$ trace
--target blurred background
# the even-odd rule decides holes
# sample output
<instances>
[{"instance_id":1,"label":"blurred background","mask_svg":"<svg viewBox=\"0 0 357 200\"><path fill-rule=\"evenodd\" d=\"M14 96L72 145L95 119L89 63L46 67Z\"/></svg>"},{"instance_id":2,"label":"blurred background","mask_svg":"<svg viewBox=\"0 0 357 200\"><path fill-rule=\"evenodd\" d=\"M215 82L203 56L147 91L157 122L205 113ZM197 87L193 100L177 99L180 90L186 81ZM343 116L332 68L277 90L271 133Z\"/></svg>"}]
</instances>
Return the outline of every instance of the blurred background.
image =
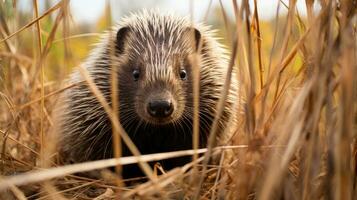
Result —
<instances>
[{"instance_id":1,"label":"blurred background","mask_svg":"<svg viewBox=\"0 0 357 200\"><path fill-rule=\"evenodd\" d=\"M205 0L190 0L178 1L156 0L142 1L136 0L126 1L122 0L118 1L114 0L74 0L69 2L69 9L68 30L62 31L60 25L46 60L45 75L48 80L54 80L63 79L71 70L75 66L82 62L92 47L92 44L98 41L98 35L120 20L124 16L139 10L146 9L158 8L160 11L174 13L181 16L188 16L196 22L204 22L217 30L217 35L226 46L230 49L229 33L233 33L235 27L232 0L213 1ZM258 0L258 9L260 20L261 38L264 42L262 45L262 54L269 55L272 46L275 28L279 27L278 34L283 32L283 28L286 21L289 2L286 0L281 1L277 0ZM6 19L10 34L28 23L34 18L33 5L33 1L23 0L14 1L8 0L1 1L1 16ZM34 53L33 48L37 41L32 39L34 35L27 30L20 34L15 38L11 39L14 45L21 48L16 48L19 53L32 57ZM54 24L58 11L55 11L40 21L43 36L44 43ZM38 0L39 16L60 1L58 0ZM297 0L297 7L298 14L305 18L306 15L306 8L304 0ZM229 31L225 28L221 4L227 17ZM254 1L250 1L251 10L254 10ZM265 56L263 62L268 62L269 56ZM318 3L313 8L319 10ZM280 19L275 19L278 11ZM34 26L28 30L36 30ZM280 42L278 40L276 46L279 47ZM281 24L276 27L275 22ZM0 47L4 48L3 42ZM69 48L64 48L66 44ZM242 4L240 0L237 3ZM64 40L68 41L67 45Z\"/></svg>"}]
</instances>

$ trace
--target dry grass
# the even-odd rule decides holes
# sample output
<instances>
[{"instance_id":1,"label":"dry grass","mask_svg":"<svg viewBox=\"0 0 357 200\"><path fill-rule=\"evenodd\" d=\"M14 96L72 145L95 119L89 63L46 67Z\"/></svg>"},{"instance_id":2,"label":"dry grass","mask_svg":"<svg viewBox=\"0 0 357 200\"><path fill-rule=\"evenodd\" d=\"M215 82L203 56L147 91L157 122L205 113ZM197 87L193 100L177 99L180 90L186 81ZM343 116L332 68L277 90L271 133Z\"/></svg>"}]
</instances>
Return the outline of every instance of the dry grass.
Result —
<instances>
[{"instance_id":1,"label":"dry grass","mask_svg":"<svg viewBox=\"0 0 357 200\"><path fill-rule=\"evenodd\" d=\"M278 9L288 9L288 14L284 22L277 14L271 51L268 55L261 49L266 42L260 24L259 13L255 4L250 8L248 0L239 5L233 0L231 5L236 16L233 22L228 21L225 8L221 7L228 41L232 51L229 71L236 70L240 84L239 91L246 101L240 102L243 112L239 114L239 123L230 125L236 130L229 145L221 147L214 147L216 130L213 125L207 149L197 149L197 143L192 150L141 156L119 123L117 111L108 105L85 70L81 72L93 92L106 110L112 122L114 135L119 146L121 137L136 157L121 158L57 167L53 118L55 104L59 93L74 85L66 85L63 79L68 72L65 68L57 69L59 76L52 79L46 78L45 71L52 67L46 64L55 41L64 43L64 60L68 58L69 38L82 37L86 35L68 36L70 14L67 0L63 0L39 16L38 5L34 0L34 18L22 26L14 26L16 20L9 21L4 14L0 14L0 107L1 161L0 199L109 199L120 198L165 199L169 198L220 199L357 199L357 43L356 26L357 22L356 1L320 1L321 10L315 12L312 7L314 1L306 0L307 17L302 17L295 8L296 1L291 0L288 6L280 2ZM120 166L115 169L120 173L122 165L139 162L150 181L136 186L126 187L120 177L104 168L111 166ZM157 170L165 171L159 165L152 170L146 162L184 155L193 155L193 162L157 176ZM25 54L17 43L22 34L27 34L34 42L31 54ZM103 179L95 180L78 176L79 172L89 171L100 168ZM41 21L50 15L55 16L49 32L41 31ZM216 111L218 118L227 92L225 88ZM208 158L219 156L221 161L215 165L209 165ZM231 84L232 74L228 72L225 84ZM5 3L1 2L0 13L4 13ZM114 155L120 157L121 152L119 147ZM13 8L16 12L16 1L12 1ZM193 137L197 136L197 121Z\"/></svg>"}]
</instances>

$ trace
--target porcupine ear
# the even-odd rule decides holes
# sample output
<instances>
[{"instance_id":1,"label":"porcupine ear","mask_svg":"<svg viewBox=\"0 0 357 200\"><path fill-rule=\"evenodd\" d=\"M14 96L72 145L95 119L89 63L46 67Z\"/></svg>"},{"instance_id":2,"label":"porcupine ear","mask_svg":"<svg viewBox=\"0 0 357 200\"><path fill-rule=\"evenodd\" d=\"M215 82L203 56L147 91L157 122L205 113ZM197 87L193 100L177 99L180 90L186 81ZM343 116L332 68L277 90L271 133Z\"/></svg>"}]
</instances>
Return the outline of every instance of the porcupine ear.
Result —
<instances>
[{"instance_id":1,"label":"porcupine ear","mask_svg":"<svg viewBox=\"0 0 357 200\"><path fill-rule=\"evenodd\" d=\"M201 39L201 32L197 29L192 27L188 27L190 28L187 28L187 32L185 33L189 34L189 38L190 38L194 39L190 41L193 41L191 42L196 52L197 51L199 50L200 43L202 42Z\"/></svg>"},{"instance_id":2,"label":"porcupine ear","mask_svg":"<svg viewBox=\"0 0 357 200\"><path fill-rule=\"evenodd\" d=\"M128 34L129 30L129 28L127 27L123 27L119 29L116 36L116 48L118 53L121 54L123 53L125 45L125 39Z\"/></svg>"}]
</instances>

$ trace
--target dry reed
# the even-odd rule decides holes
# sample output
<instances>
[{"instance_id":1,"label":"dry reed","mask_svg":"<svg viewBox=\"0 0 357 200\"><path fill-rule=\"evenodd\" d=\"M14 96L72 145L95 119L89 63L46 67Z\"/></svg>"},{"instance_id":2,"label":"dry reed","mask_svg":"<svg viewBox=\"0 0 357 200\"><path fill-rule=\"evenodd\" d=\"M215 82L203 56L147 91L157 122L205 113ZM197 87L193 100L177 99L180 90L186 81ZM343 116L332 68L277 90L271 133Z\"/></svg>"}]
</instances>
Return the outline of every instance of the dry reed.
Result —
<instances>
[{"instance_id":1,"label":"dry reed","mask_svg":"<svg viewBox=\"0 0 357 200\"><path fill-rule=\"evenodd\" d=\"M318 1L306 0L307 17L302 17L296 8L296 0L290 0L288 5L281 1L274 22L273 34L269 52L263 51L263 46L268 43L259 16L263 11L257 9L260 1L243 0L240 5L234 0L230 5L234 12L234 20L229 19L225 8L219 4L225 29L225 37L232 52L225 84L232 84L231 80L234 70L239 81L240 92L238 122L230 125L236 130L227 146L215 147L217 119L220 115L229 87L223 89L211 131L207 149L198 149L198 113L199 81L194 82L195 119L193 134L194 145L192 150L146 155L141 155L126 133L118 120L117 104L109 105L84 69L80 70L90 88L109 116L112 123L115 148L121 146L120 137L127 144L135 157L120 158L120 147L115 150L115 158L106 160L57 167L56 136L53 132L53 118L57 97L65 90L75 85L65 85L64 76L69 73L66 68L55 69L63 76L48 78L45 71L52 67L48 65L53 45L64 43L64 60L70 59L70 40L98 34L86 34L70 35L71 19L68 0L63 0L39 15L37 1L33 0L33 17L28 17L25 25L19 27L16 1L0 1L0 110L1 158L0 199L115 199L119 198L162 199L170 198L215 199L357 199L357 25L357 0L336 1ZM151 169L146 162L191 154L194 159L190 164L165 172L159 176L154 173L162 168ZM138 162L148 178L148 182L128 187L124 185L120 175L122 165ZM79 176L78 172L101 169L102 179L96 180ZM23 52L18 44L23 35L34 41L31 52ZM121 100L117 98L116 76L112 76L113 103ZM46 19L53 22L48 32L44 32L41 21ZM208 161L213 156L220 156L220 162L211 166ZM6 14L5 8L10 8L16 17L10 19ZM286 17L279 15L279 9L286 9L288 13ZM117 174L105 169L115 165ZM318 10L314 10L314 4L321 6ZM208 9L203 20L209 17Z\"/></svg>"}]
</instances>

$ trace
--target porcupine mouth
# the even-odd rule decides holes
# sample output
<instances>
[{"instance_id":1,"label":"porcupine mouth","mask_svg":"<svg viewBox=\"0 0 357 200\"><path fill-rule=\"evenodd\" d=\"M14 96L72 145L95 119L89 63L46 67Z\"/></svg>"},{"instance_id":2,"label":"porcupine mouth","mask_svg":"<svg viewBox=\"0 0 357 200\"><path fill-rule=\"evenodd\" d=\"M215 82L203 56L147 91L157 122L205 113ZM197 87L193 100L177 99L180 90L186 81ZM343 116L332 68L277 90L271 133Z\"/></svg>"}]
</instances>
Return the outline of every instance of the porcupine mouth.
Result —
<instances>
[{"instance_id":1,"label":"porcupine mouth","mask_svg":"<svg viewBox=\"0 0 357 200\"><path fill-rule=\"evenodd\" d=\"M152 125L158 126L162 126L170 124L174 122L175 121L174 118L170 117L163 119L158 119L152 118L148 119L144 119L146 122Z\"/></svg>"}]
</instances>

